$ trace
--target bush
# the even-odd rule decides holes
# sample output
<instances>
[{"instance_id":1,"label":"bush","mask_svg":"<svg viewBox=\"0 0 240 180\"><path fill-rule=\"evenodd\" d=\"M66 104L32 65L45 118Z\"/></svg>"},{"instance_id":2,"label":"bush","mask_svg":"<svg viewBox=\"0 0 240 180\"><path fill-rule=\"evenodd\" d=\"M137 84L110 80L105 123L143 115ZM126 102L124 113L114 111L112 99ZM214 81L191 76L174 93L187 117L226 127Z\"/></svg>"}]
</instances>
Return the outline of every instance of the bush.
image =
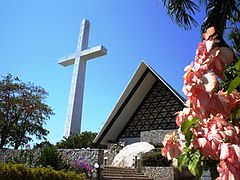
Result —
<instances>
[{"instance_id":1,"label":"bush","mask_svg":"<svg viewBox=\"0 0 240 180\"><path fill-rule=\"evenodd\" d=\"M81 158L80 158L76 160L71 163L71 165L76 172L81 173L85 173L86 175L86 177L91 178L94 171L94 165L90 163L87 159Z\"/></svg>"},{"instance_id":2,"label":"bush","mask_svg":"<svg viewBox=\"0 0 240 180\"><path fill-rule=\"evenodd\" d=\"M0 165L0 179L7 180L85 180L86 178L84 174L78 174L74 172L68 171L69 172L59 171L53 170L53 168L44 168L46 167L40 168L28 168L25 166L21 164L4 164Z\"/></svg>"},{"instance_id":3,"label":"bush","mask_svg":"<svg viewBox=\"0 0 240 180\"><path fill-rule=\"evenodd\" d=\"M168 158L163 157L161 153L161 149L157 148L158 149L155 149L149 152L142 154L141 158L141 162L143 166L156 166L169 167L171 163L171 162L166 159Z\"/></svg>"},{"instance_id":4,"label":"bush","mask_svg":"<svg viewBox=\"0 0 240 180\"><path fill-rule=\"evenodd\" d=\"M69 167L69 165L64 162L62 156L58 151L58 150L55 146L51 145L43 147L40 151L40 155L38 159L38 164L44 167L45 167L51 166L52 167L56 170L64 169L68 169Z\"/></svg>"}]
</instances>

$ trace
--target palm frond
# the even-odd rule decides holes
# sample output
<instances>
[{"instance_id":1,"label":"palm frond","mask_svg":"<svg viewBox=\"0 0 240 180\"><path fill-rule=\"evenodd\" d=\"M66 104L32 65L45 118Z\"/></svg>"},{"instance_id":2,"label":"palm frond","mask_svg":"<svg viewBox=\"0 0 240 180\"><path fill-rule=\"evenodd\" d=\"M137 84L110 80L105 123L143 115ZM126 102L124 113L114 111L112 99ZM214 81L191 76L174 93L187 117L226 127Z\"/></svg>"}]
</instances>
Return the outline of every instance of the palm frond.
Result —
<instances>
[{"instance_id":1,"label":"palm frond","mask_svg":"<svg viewBox=\"0 0 240 180\"><path fill-rule=\"evenodd\" d=\"M199 4L203 6L207 6L208 0L198 0Z\"/></svg>"},{"instance_id":2,"label":"palm frond","mask_svg":"<svg viewBox=\"0 0 240 180\"><path fill-rule=\"evenodd\" d=\"M168 15L181 27L185 29L191 29L191 25L197 26L198 24L196 20L191 16L196 14L194 13L197 11L199 11L199 6L192 1L190 0L162 0L164 5L167 9L168 11Z\"/></svg>"},{"instance_id":3,"label":"palm frond","mask_svg":"<svg viewBox=\"0 0 240 180\"><path fill-rule=\"evenodd\" d=\"M209 0L209 2L207 5L206 12L207 10L207 15L203 23L201 29L203 34L206 30L206 29L212 26L214 26L220 34L224 34L223 33L226 27L227 20L234 22L239 21L239 3L238 3L234 0Z\"/></svg>"},{"instance_id":4,"label":"palm frond","mask_svg":"<svg viewBox=\"0 0 240 180\"><path fill-rule=\"evenodd\" d=\"M230 33L228 35L228 39L232 42L231 47L232 48L234 52L236 57L239 58L240 58L240 27L239 29L236 25L235 27L232 27Z\"/></svg>"},{"instance_id":5,"label":"palm frond","mask_svg":"<svg viewBox=\"0 0 240 180\"><path fill-rule=\"evenodd\" d=\"M229 7L230 5L230 13L228 15L228 20L233 23L238 22L240 22L240 2L232 1L228 2L230 3Z\"/></svg>"}]
</instances>

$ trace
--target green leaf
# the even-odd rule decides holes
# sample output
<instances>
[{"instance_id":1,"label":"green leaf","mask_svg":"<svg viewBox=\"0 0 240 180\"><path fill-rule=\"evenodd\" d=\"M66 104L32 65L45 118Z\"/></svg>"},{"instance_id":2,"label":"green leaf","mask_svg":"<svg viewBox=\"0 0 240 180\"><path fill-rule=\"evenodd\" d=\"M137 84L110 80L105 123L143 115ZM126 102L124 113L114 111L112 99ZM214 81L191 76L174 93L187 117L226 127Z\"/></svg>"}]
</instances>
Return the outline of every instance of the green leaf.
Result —
<instances>
[{"instance_id":1,"label":"green leaf","mask_svg":"<svg viewBox=\"0 0 240 180\"><path fill-rule=\"evenodd\" d=\"M192 125L192 121L188 120L184 122L183 123L181 128L181 132L185 133L184 134L188 132L188 131Z\"/></svg>"},{"instance_id":2,"label":"green leaf","mask_svg":"<svg viewBox=\"0 0 240 180\"><path fill-rule=\"evenodd\" d=\"M186 145L189 146L190 144L191 138L192 140L192 135L191 131L187 131L187 133L185 135Z\"/></svg>"},{"instance_id":3,"label":"green leaf","mask_svg":"<svg viewBox=\"0 0 240 180\"><path fill-rule=\"evenodd\" d=\"M189 171L195 176L197 176L199 174L198 170L197 165L199 161L199 157L200 157L199 151L196 151L196 152L190 155L190 159L188 167Z\"/></svg>"},{"instance_id":4,"label":"green leaf","mask_svg":"<svg viewBox=\"0 0 240 180\"><path fill-rule=\"evenodd\" d=\"M178 160L178 168L180 172L182 172L182 168L183 166L188 164L189 160L188 153L185 152L181 154Z\"/></svg>"},{"instance_id":5,"label":"green leaf","mask_svg":"<svg viewBox=\"0 0 240 180\"><path fill-rule=\"evenodd\" d=\"M234 90L234 89L238 88L237 87L240 83L240 78L238 75L230 84L227 91L228 95L230 95Z\"/></svg>"},{"instance_id":6,"label":"green leaf","mask_svg":"<svg viewBox=\"0 0 240 180\"><path fill-rule=\"evenodd\" d=\"M196 123L196 122L200 119L196 117L190 120L186 120L182 125L181 130L183 133L187 133L188 132L190 128L194 127Z\"/></svg>"},{"instance_id":7,"label":"green leaf","mask_svg":"<svg viewBox=\"0 0 240 180\"><path fill-rule=\"evenodd\" d=\"M236 70L240 71L240 59L235 65Z\"/></svg>"},{"instance_id":8,"label":"green leaf","mask_svg":"<svg viewBox=\"0 0 240 180\"><path fill-rule=\"evenodd\" d=\"M185 137L186 141L190 141L192 137L192 134L189 130L185 135Z\"/></svg>"},{"instance_id":9,"label":"green leaf","mask_svg":"<svg viewBox=\"0 0 240 180\"><path fill-rule=\"evenodd\" d=\"M240 117L240 109L238 109L235 111L235 115L238 120Z\"/></svg>"}]
</instances>

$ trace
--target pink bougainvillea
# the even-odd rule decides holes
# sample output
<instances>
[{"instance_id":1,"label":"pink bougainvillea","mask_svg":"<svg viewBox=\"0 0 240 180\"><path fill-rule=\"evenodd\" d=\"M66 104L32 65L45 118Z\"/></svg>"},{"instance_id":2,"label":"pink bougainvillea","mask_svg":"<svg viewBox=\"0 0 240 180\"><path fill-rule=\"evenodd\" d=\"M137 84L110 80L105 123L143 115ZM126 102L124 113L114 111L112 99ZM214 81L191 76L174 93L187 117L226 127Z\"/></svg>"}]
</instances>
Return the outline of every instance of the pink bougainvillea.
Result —
<instances>
[{"instance_id":1,"label":"pink bougainvillea","mask_svg":"<svg viewBox=\"0 0 240 180\"><path fill-rule=\"evenodd\" d=\"M218 87L218 80L223 78L223 74L224 68L232 62L234 57L233 53L228 47L218 47L216 44L220 42L217 38L217 34L214 27L210 27L203 36L203 41L198 46L196 52L195 61L185 68L186 73L183 77L184 84L183 91L184 95L187 97L186 106L183 110L177 113L176 122L186 139L185 148L190 149L188 152L199 152L206 160L210 159L216 162L217 168L219 175L218 180L236 179L240 179L240 137L239 124L232 124L231 118L234 110L240 106L240 94L235 90L229 95L223 90L216 92L216 88ZM166 135L163 141L162 155L168 157L168 159L177 158L182 154L187 154L180 145L180 141L175 133L170 135ZM188 161L192 163L191 159Z\"/></svg>"}]
</instances>

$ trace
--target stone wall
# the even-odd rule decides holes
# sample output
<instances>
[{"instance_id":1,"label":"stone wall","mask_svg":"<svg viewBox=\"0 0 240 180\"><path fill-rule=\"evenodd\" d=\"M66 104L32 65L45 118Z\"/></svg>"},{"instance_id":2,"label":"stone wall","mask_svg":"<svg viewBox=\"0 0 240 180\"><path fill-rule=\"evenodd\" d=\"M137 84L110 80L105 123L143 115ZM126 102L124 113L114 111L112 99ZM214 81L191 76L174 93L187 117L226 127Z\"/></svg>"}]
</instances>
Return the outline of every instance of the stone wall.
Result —
<instances>
[{"instance_id":1,"label":"stone wall","mask_svg":"<svg viewBox=\"0 0 240 180\"><path fill-rule=\"evenodd\" d=\"M69 161L70 162L82 157L92 163L96 163L103 164L103 150L97 149L59 149L59 151L62 155L64 159ZM39 149L34 150L36 151L28 150L22 150L4 149L0 149L0 163L5 163L9 158L14 157L20 157L20 155L23 157L28 153L30 152L34 154L34 158L38 159L37 158L39 155Z\"/></svg>"},{"instance_id":2,"label":"stone wall","mask_svg":"<svg viewBox=\"0 0 240 180\"><path fill-rule=\"evenodd\" d=\"M89 162L103 164L103 154L104 154L103 150L97 149L59 149L59 151L63 156L64 159L67 159L67 157L69 161L73 161L81 157L89 161Z\"/></svg>"},{"instance_id":3,"label":"stone wall","mask_svg":"<svg viewBox=\"0 0 240 180\"><path fill-rule=\"evenodd\" d=\"M142 172L146 175L153 178L155 180L173 180L174 178L174 172L173 167L153 167L145 166L143 167L142 168Z\"/></svg>"},{"instance_id":4,"label":"stone wall","mask_svg":"<svg viewBox=\"0 0 240 180\"><path fill-rule=\"evenodd\" d=\"M109 143L108 146L108 148L104 150L104 163L102 164L107 165L111 165L112 163L114 158L124 146L120 144L114 143Z\"/></svg>"},{"instance_id":5,"label":"stone wall","mask_svg":"<svg viewBox=\"0 0 240 180\"><path fill-rule=\"evenodd\" d=\"M152 130L148 131L142 131L140 135L140 139L141 143L142 141L154 144L159 144L163 139L165 135L174 131L175 130Z\"/></svg>"},{"instance_id":6,"label":"stone wall","mask_svg":"<svg viewBox=\"0 0 240 180\"><path fill-rule=\"evenodd\" d=\"M153 178L155 180L182 180L180 179L189 180L197 180L197 178L196 178L188 171L186 167L183 167L183 170L181 174L178 169L179 168L174 168L173 166L169 167L154 167L145 166L141 167L141 172L142 172L146 175ZM201 180L211 180L211 175L209 171L204 171L203 175L201 178Z\"/></svg>"},{"instance_id":7,"label":"stone wall","mask_svg":"<svg viewBox=\"0 0 240 180\"><path fill-rule=\"evenodd\" d=\"M30 156L34 159L31 160L36 161L39 155L39 149L33 150L35 151L29 150L23 150L7 149L0 149L0 163L13 162L19 162L21 158L21 162L27 162L25 161L29 160Z\"/></svg>"}]
</instances>

